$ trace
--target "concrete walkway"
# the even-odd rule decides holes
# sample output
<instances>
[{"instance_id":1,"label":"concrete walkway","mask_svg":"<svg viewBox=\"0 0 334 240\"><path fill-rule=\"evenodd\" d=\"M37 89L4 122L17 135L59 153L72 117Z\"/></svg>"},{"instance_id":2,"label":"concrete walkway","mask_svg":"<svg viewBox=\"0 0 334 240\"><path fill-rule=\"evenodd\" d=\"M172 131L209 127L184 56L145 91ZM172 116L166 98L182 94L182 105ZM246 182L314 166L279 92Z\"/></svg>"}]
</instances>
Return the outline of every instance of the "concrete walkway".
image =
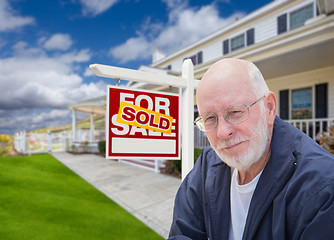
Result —
<instances>
[{"instance_id":1,"label":"concrete walkway","mask_svg":"<svg viewBox=\"0 0 334 240\"><path fill-rule=\"evenodd\" d=\"M68 153L60 152L62 153L53 153L53 156L107 196L132 214L151 228L163 237L167 238L172 219L172 215L174 200L177 190L181 183L180 179L156 173L152 171L112 160L108 160L103 157L92 154L73 155Z\"/></svg>"}]
</instances>

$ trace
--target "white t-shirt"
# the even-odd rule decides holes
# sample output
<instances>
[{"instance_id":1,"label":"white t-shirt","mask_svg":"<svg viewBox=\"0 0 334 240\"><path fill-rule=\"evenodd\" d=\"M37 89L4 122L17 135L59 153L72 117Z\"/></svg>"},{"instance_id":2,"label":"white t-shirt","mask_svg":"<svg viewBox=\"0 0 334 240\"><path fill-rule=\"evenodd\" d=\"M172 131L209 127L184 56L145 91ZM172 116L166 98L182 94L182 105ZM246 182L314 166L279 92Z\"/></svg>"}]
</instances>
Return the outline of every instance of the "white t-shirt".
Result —
<instances>
[{"instance_id":1,"label":"white t-shirt","mask_svg":"<svg viewBox=\"0 0 334 240\"><path fill-rule=\"evenodd\" d=\"M231 181L230 195L231 215L231 220L229 232L229 240L237 240L242 239L244 229L251 199L259 179L261 175L262 171L250 182L244 185L238 185L238 173L237 169L234 169L232 174Z\"/></svg>"}]
</instances>

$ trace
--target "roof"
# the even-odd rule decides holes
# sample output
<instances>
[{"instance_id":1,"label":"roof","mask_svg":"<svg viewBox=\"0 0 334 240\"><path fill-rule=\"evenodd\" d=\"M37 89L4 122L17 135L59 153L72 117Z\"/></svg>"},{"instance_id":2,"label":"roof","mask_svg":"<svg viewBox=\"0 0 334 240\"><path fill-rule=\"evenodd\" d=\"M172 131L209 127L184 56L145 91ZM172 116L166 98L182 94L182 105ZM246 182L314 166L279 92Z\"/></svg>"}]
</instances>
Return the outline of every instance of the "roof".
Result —
<instances>
[{"instance_id":1,"label":"roof","mask_svg":"<svg viewBox=\"0 0 334 240\"><path fill-rule=\"evenodd\" d=\"M93 114L100 114L105 115L106 107L106 96L101 96L96 98L87 100L69 105L69 109L80 112L88 113Z\"/></svg>"}]
</instances>

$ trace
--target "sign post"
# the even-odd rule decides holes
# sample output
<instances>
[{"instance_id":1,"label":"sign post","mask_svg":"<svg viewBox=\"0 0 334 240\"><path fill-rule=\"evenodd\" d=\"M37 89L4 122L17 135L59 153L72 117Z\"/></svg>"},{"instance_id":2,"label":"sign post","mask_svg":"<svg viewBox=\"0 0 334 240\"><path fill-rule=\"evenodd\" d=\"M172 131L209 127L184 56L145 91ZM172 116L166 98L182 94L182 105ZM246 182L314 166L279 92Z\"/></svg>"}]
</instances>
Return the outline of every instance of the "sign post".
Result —
<instances>
[{"instance_id":1,"label":"sign post","mask_svg":"<svg viewBox=\"0 0 334 240\"><path fill-rule=\"evenodd\" d=\"M193 65L190 59L184 61L182 68L182 77L179 77L154 73L115 67L97 64L90 65L91 70L93 71L95 75L110 78L120 79L137 82L141 82L159 85L165 85L180 88L182 88L182 106L183 104L182 115L182 180L193 167L194 161L194 138L193 129L194 107L194 89L198 87L199 80L194 79L194 72ZM138 114L137 109L135 114Z\"/></svg>"}]
</instances>

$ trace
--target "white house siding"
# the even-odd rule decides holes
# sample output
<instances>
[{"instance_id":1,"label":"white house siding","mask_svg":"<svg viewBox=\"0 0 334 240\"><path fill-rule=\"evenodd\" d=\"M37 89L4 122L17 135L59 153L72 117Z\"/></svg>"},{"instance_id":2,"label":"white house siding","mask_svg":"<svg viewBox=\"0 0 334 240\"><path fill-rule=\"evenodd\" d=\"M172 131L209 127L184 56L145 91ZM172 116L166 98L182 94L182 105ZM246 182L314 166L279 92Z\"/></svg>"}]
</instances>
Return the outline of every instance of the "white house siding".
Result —
<instances>
[{"instance_id":1,"label":"white house siding","mask_svg":"<svg viewBox=\"0 0 334 240\"><path fill-rule=\"evenodd\" d=\"M301 73L282 77L268 80L267 81L268 86L270 90L274 92L277 98L277 104L278 106L277 113L279 116L279 94L280 90L285 90L287 89L291 90L303 88L308 87L312 87L313 93L312 95L313 99L313 115L315 112L314 105L315 95L314 93L315 89L315 85L323 83L328 83L328 118L334 118L334 95L329 93L334 93L334 67L325 68ZM291 109L291 91L290 93L290 111Z\"/></svg>"},{"instance_id":2,"label":"white house siding","mask_svg":"<svg viewBox=\"0 0 334 240\"><path fill-rule=\"evenodd\" d=\"M177 72L181 71L183 59L194 55L201 51L203 52L203 63L205 63L219 58L223 56L223 49L222 44L225 39L230 39L241 34L245 34L248 29L255 28L255 44L265 41L277 35L277 17L285 13L288 13L288 19L289 17L289 13L300 8L312 3L314 4L314 17L316 12L315 1L313 0L309 0L305 1L297 1L298 3L295 1L292 1L282 8L269 12L264 16L257 18L246 23L229 30L228 32L224 32L219 36L207 42L203 45L197 47L192 50L182 54L173 59L162 63L160 67L164 68L170 65L172 70ZM231 52L226 55L227 58Z\"/></svg>"},{"instance_id":3,"label":"white house siding","mask_svg":"<svg viewBox=\"0 0 334 240\"><path fill-rule=\"evenodd\" d=\"M220 37L219 40L217 40L208 45L205 45L203 48L203 62L208 62L214 59L218 58L222 56L222 40Z\"/></svg>"},{"instance_id":4,"label":"white house siding","mask_svg":"<svg viewBox=\"0 0 334 240\"><path fill-rule=\"evenodd\" d=\"M254 24L255 32L255 43L258 43L264 41L277 35L277 17L275 16L270 16Z\"/></svg>"}]
</instances>

